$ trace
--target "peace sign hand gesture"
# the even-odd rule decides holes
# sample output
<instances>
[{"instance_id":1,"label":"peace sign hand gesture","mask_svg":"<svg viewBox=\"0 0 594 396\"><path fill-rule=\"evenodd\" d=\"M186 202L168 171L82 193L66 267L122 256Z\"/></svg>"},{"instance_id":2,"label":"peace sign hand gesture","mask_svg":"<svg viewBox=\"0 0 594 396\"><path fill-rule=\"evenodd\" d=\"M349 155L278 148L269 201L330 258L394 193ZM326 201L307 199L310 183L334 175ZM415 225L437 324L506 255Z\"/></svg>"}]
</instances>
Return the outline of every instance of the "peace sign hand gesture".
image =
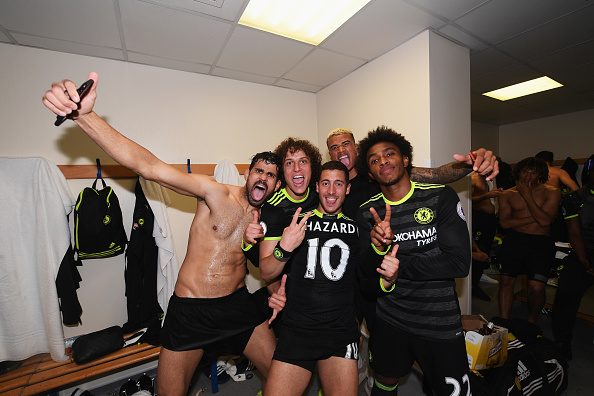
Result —
<instances>
[{"instance_id":1,"label":"peace sign hand gesture","mask_svg":"<svg viewBox=\"0 0 594 396\"><path fill-rule=\"evenodd\" d=\"M375 224L370 233L371 241L380 251L385 251L395 237L391 229L390 221L391 219L391 206L386 202L386 212L385 217L382 221L374 207L370 208L370 212L372 213L375 223Z\"/></svg>"},{"instance_id":2,"label":"peace sign hand gesture","mask_svg":"<svg viewBox=\"0 0 594 396\"><path fill-rule=\"evenodd\" d=\"M305 231L308 218L311 216L312 212L309 212L304 215L302 220L298 222L299 215L303 209L299 207L294 214L290 225L284 229L281 239L280 244L283 249L289 252L294 251L300 245L303 240L305 236Z\"/></svg>"}]
</instances>

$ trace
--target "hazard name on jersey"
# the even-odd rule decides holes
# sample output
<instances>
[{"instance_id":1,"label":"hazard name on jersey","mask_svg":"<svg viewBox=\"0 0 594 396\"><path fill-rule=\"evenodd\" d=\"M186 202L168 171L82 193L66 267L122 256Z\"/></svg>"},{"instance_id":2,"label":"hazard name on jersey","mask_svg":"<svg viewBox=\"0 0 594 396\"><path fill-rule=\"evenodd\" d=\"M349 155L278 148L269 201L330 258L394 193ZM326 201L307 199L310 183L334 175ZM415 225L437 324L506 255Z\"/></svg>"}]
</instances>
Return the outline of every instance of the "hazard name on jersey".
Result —
<instances>
[{"instance_id":1,"label":"hazard name on jersey","mask_svg":"<svg viewBox=\"0 0 594 396\"><path fill-rule=\"evenodd\" d=\"M345 223L333 221L327 221L315 219L317 221L310 221L314 218L311 218L308 222L306 226L306 231L321 232L326 232L348 234L357 234L357 228L354 224L350 223Z\"/></svg>"}]
</instances>

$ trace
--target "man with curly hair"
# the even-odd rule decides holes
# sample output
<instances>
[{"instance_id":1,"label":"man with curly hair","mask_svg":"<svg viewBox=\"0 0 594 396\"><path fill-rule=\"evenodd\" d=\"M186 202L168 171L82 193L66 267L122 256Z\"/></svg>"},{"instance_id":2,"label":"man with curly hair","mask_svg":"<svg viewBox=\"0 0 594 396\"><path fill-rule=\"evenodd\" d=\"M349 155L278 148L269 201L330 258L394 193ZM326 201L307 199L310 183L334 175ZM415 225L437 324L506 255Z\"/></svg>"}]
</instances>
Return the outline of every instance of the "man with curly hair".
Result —
<instances>
[{"instance_id":1,"label":"man with curly hair","mask_svg":"<svg viewBox=\"0 0 594 396\"><path fill-rule=\"evenodd\" d=\"M355 219L360 206L370 198L380 192L378 184L370 179L367 173L357 172L356 162L358 145L351 130L346 128L336 128L329 133L326 141L330 157L333 160L342 162L349 169L349 181L352 186L343 206L343 212L346 216ZM410 171L410 179L417 182L446 184L460 179L474 170L476 174L491 180L495 178L498 173L498 161L492 151L481 148L473 152L477 160L473 162L471 156L457 154L453 156L456 161L434 168L413 167ZM375 298L358 295L356 300L357 304L358 319L361 324L365 318L367 329L372 332L375 313Z\"/></svg>"},{"instance_id":2,"label":"man with curly hair","mask_svg":"<svg viewBox=\"0 0 594 396\"><path fill-rule=\"evenodd\" d=\"M248 258L256 265L267 260L274 260L273 251L285 228L291 221L293 215L299 207L303 214L317 208L319 201L315 188L322 164L322 158L318 149L310 141L289 137L280 143L273 152L281 159L284 176L282 180L281 187L262 207L260 218L255 218L245 231L243 248L247 253ZM261 238L265 238L254 249L252 244ZM262 277L266 277L267 273L262 273Z\"/></svg>"},{"instance_id":3,"label":"man with curly hair","mask_svg":"<svg viewBox=\"0 0 594 396\"><path fill-rule=\"evenodd\" d=\"M450 186L413 182L410 177L412 166L412 146L403 136L382 125L371 132L359 143L358 174L367 174L378 183L381 191L360 207L357 221L360 232L361 250L374 253L373 259L360 264L364 277L361 283L364 294L377 296L376 318L370 340L370 364L376 375L371 395L396 395L399 378L408 374L416 360L425 375L425 381L436 395L469 394L468 365L455 281L468 275L471 260L469 234L459 198Z\"/></svg>"},{"instance_id":4,"label":"man with curly hair","mask_svg":"<svg viewBox=\"0 0 594 396\"><path fill-rule=\"evenodd\" d=\"M512 173L517 185L503 192L499 198L499 219L501 227L508 230L499 255L501 266L501 277L499 291L499 311L502 318L509 319L515 297L514 288L518 273L527 273L529 281L528 310L528 321L535 323L539 314L545 303L545 289L554 256L554 242L551 236L551 225L555 219L562 197L561 190L546 184L549 174L547 163L543 160L531 156L518 162Z\"/></svg>"}]
</instances>

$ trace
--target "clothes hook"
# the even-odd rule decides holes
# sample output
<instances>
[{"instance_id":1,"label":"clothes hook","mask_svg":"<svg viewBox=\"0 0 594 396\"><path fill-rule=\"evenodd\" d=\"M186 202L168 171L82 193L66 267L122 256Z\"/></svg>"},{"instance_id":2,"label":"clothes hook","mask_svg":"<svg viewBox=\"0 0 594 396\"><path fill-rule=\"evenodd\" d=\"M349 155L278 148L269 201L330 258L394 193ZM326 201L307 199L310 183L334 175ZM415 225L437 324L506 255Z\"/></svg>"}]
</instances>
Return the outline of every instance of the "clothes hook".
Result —
<instances>
[{"instance_id":1,"label":"clothes hook","mask_svg":"<svg viewBox=\"0 0 594 396\"><path fill-rule=\"evenodd\" d=\"M97 178L102 178L101 168L100 159L98 158L96 158L97 170Z\"/></svg>"}]
</instances>

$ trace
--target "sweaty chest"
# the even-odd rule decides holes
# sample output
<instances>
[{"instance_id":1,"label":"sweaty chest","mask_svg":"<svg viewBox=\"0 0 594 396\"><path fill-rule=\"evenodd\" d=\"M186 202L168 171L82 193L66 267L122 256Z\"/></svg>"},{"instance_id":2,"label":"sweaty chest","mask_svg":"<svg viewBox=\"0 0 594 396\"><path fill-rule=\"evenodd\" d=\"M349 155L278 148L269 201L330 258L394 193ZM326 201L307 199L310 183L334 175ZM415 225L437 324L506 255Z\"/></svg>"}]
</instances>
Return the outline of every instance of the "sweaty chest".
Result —
<instances>
[{"instance_id":1,"label":"sweaty chest","mask_svg":"<svg viewBox=\"0 0 594 396\"><path fill-rule=\"evenodd\" d=\"M241 209L231 209L215 214L211 214L207 222L206 226L209 232L216 238L221 239L238 238L242 235L250 220L249 216Z\"/></svg>"}]
</instances>

